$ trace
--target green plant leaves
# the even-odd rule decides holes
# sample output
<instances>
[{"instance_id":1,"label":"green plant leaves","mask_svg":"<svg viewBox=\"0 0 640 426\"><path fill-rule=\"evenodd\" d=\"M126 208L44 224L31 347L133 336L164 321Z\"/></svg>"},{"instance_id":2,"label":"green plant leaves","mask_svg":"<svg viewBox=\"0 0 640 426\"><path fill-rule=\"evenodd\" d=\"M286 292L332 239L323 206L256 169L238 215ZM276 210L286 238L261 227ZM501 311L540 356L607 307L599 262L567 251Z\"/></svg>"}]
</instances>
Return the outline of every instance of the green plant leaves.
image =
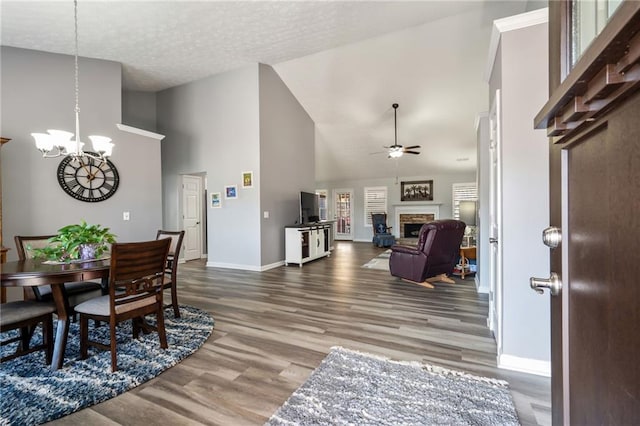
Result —
<instances>
[{"instance_id":1,"label":"green plant leaves","mask_svg":"<svg viewBox=\"0 0 640 426\"><path fill-rule=\"evenodd\" d=\"M110 228L105 228L99 225L89 225L83 219L80 224L71 224L59 229L57 235L49 239L49 246L41 249L26 248L33 251L34 257L58 261L69 261L78 259L80 256L79 246L85 244L94 244L96 247L96 256L98 257L108 250L111 244L116 242L114 234L110 232Z\"/></svg>"}]
</instances>

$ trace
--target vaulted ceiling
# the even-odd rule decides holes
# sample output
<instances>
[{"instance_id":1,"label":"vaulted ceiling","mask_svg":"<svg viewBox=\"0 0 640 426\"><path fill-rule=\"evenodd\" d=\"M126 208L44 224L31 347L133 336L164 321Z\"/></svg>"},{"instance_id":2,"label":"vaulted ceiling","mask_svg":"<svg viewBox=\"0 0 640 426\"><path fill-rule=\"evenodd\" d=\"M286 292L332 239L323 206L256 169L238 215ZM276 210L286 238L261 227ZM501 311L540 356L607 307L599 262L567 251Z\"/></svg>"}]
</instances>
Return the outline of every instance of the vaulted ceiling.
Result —
<instances>
[{"instance_id":1,"label":"vaulted ceiling","mask_svg":"<svg viewBox=\"0 0 640 426\"><path fill-rule=\"evenodd\" d=\"M484 79L492 20L544 6L546 2L518 0L348 2L304 1L93 1L79 0L79 55L122 62L123 66L123 86L127 90L156 91L258 62L272 65L316 123L316 179L320 181L391 177L396 175L415 176L474 171L476 167L475 129L474 122L478 113L488 109L488 85ZM73 54L73 1L9 1L1 0L1 45L69 54ZM382 147L394 142L393 103L398 103L398 144L422 146L420 155L406 155L397 160L388 159Z\"/></svg>"}]
</instances>

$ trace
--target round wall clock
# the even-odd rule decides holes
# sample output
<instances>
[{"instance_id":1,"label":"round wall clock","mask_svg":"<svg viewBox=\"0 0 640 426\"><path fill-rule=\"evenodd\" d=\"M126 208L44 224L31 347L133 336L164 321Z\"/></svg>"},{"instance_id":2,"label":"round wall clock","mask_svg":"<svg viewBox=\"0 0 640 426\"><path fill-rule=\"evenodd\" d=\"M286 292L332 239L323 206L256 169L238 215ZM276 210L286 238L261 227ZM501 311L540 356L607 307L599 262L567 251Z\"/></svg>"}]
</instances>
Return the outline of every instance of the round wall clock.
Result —
<instances>
[{"instance_id":1,"label":"round wall clock","mask_svg":"<svg viewBox=\"0 0 640 426\"><path fill-rule=\"evenodd\" d=\"M63 190L72 197L81 201L90 202L97 202L106 200L115 193L119 185L119 174L114 164L110 160L102 161L96 160L87 156L80 157L76 159L68 156L64 158L58 166L57 175L58 181ZM86 153L98 156L90 151Z\"/></svg>"}]
</instances>

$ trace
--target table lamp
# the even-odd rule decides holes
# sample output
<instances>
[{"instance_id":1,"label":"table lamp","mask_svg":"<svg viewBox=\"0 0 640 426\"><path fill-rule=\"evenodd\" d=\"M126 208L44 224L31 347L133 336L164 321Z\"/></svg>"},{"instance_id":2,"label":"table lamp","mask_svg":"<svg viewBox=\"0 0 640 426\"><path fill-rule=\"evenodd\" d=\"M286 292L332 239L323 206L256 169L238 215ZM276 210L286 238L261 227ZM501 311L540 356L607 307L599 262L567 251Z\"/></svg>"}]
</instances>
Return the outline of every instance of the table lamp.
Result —
<instances>
[{"instance_id":1,"label":"table lamp","mask_svg":"<svg viewBox=\"0 0 640 426\"><path fill-rule=\"evenodd\" d=\"M475 244L475 237L476 215L476 201L470 201L466 200L459 202L459 217L461 221L465 222L466 226L463 241L464 246L471 246Z\"/></svg>"}]
</instances>

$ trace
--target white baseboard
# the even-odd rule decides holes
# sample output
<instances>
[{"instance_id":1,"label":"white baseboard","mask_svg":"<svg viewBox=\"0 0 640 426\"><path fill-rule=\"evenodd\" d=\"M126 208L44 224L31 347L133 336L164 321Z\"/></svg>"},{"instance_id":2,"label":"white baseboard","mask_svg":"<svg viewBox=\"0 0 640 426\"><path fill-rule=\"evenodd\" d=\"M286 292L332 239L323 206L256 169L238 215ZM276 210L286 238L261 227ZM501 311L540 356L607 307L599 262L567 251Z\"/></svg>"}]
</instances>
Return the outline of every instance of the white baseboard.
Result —
<instances>
[{"instance_id":1,"label":"white baseboard","mask_svg":"<svg viewBox=\"0 0 640 426\"><path fill-rule=\"evenodd\" d=\"M281 261L266 265L257 266L255 265L249 265L229 263L217 262L208 262L206 263L206 267L215 267L231 269L244 270L260 272L272 269L284 265L284 261Z\"/></svg>"},{"instance_id":2,"label":"white baseboard","mask_svg":"<svg viewBox=\"0 0 640 426\"><path fill-rule=\"evenodd\" d=\"M550 377L551 375L551 366L550 361L544 361L519 357L510 355L503 354L498 356L497 364L499 368L532 374L541 376Z\"/></svg>"}]
</instances>

